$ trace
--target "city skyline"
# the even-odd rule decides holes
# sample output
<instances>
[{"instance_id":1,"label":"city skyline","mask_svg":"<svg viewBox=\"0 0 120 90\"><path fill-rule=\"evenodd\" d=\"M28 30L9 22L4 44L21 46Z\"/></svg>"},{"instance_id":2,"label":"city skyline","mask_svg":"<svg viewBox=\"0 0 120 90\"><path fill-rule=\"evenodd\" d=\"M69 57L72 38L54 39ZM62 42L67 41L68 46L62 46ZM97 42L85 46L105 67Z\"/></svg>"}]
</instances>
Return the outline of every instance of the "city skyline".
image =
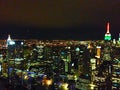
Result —
<instances>
[{"instance_id":1,"label":"city skyline","mask_svg":"<svg viewBox=\"0 0 120 90\"><path fill-rule=\"evenodd\" d=\"M27 1L22 0L18 1L4 1L2 0L0 4L1 13L0 20L0 29L1 31L0 38L6 38L6 34L13 34L12 36L15 38L40 38L40 39L44 38L46 39L53 38L58 39L56 38L65 39L104 39L104 35L106 31L106 23L109 21L111 25L110 28L111 33L113 37L117 39L120 27L119 22L119 15L120 17L119 7L120 1L118 0L109 0L103 1L105 0L99 0L95 1L93 0L89 1L79 0L72 1L68 0L64 0L57 1L53 0L50 2L46 0L42 1L37 0L33 1L29 0L29 2Z\"/></svg>"},{"instance_id":2,"label":"city skyline","mask_svg":"<svg viewBox=\"0 0 120 90\"><path fill-rule=\"evenodd\" d=\"M32 27L19 26L9 25L1 26L1 30L3 31L5 31L0 33L1 37L0 38L2 39L6 39L9 33L12 37L12 38L17 39L37 39L52 40L53 39L57 40L55 39L68 40L104 40L104 36L107 31L107 23L105 23L104 27L90 26L88 25L87 27L83 25L84 26L79 27L75 27L59 28L48 28ZM119 36L119 32L118 32L111 30L111 24L110 22L110 26L109 28L111 35L111 40L115 39L118 40ZM94 30L98 30L97 32Z\"/></svg>"}]
</instances>

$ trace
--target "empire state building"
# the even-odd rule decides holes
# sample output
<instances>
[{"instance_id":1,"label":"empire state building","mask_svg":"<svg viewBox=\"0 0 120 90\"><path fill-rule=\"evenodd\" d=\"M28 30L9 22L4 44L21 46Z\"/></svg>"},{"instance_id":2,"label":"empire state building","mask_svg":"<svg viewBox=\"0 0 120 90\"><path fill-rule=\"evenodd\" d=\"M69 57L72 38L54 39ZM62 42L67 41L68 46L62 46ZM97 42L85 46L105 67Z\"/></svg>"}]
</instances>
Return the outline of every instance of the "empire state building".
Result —
<instances>
[{"instance_id":1,"label":"empire state building","mask_svg":"<svg viewBox=\"0 0 120 90\"><path fill-rule=\"evenodd\" d=\"M107 32L105 34L104 40L108 40L107 41L111 40L111 35L110 31L109 27L110 29L109 23L108 21L107 26Z\"/></svg>"}]
</instances>

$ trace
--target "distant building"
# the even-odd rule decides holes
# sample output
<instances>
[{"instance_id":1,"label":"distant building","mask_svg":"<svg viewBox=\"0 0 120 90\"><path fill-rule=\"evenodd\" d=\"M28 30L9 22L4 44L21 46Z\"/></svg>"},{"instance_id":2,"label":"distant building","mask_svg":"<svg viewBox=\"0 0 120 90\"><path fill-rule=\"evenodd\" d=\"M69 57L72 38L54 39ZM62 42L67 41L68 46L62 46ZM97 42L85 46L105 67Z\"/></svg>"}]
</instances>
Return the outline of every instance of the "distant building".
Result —
<instances>
[{"instance_id":1,"label":"distant building","mask_svg":"<svg viewBox=\"0 0 120 90\"><path fill-rule=\"evenodd\" d=\"M0 49L6 49L6 40L0 40Z\"/></svg>"},{"instance_id":2,"label":"distant building","mask_svg":"<svg viewBox=\"0 0 120 90\"><path fill-rule=\"evenodd\" d=\"M110 61L111 59L111 48L109 46L105 46L107 47L104 47L103 53L104 51L103 60L106 61Z\"/></svg>"},{"instance_id":3,"label":"distant building","mask_svg":"<svg viewBox=\"0 0 120 90\"><path fill-rule=\"evenodd\" d=\"M108 40L107 41L111 40L111 35L109 27L109 21L107 24L107 32L105 33L104 40Z\"/></svg>"}]
</instances>

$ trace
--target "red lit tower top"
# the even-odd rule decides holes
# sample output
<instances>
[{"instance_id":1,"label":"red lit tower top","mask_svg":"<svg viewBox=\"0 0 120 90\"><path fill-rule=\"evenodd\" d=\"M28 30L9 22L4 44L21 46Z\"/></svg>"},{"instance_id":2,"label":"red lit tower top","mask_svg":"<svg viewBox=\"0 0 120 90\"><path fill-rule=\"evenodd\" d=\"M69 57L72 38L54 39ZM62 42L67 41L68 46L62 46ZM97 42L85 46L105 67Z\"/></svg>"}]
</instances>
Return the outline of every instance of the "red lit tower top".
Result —
<instances>
[{"instance_id":1,"label":"red lit tower top","mask_svg":"<svg viewBox=\"0 0 120 90\"><path fill-rule=\"evenodd\" d=\"M109 31L110 26L109 25L109 21L107 24L107 33L110 33L110 29Z\"/></svg>"}]
</instances>

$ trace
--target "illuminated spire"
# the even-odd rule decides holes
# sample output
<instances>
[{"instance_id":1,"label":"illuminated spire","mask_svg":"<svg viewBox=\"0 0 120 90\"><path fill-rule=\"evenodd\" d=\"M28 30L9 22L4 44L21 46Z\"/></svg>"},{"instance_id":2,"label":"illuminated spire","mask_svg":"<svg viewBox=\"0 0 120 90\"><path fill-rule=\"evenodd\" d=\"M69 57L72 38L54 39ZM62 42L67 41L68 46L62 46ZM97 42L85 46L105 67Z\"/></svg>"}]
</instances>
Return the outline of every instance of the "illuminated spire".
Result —
<instances>
[{"instance_id":1,"label":"illuminated spire","mask_svg":"<svg viewBox=\"0 0 120 90\"><path fill-rule=\"evenodd\" d=\"M10 33L8 36L7 43L6 44L8 48L8 45L14 45L15 43L12 39L11 41Z\"/></svg>"},{"instance_id":2,"label":"illuminated spire","mask_svg":"<svg viewBox=\"0 0 120 90\"><path fill-rule=\"evenodd\" d=\"M107 32L105 33L104 40L109 40L107 41L111 40L111 36L110 29L110 25L108 21L107 26Z\"/></svg>"},{"instance_id":3,"label":"illuminated spire","mask_svg":"<svg viewBox=\"0 0 120 90\"><path fill-rule=\"evenodd\" d=\"M11 38L9 33L7 41L11 41Z\"/></svg>"},{"instance_id":4,"label":"illuminated spire","mask_svg":"<svg viewBox=\"0 0 120 90\"><path fill-rule=\"evenodd\" d=\"M107 24L107 33L110 33L109 28L109 21Z\"/></svg>"}]
</instances>

